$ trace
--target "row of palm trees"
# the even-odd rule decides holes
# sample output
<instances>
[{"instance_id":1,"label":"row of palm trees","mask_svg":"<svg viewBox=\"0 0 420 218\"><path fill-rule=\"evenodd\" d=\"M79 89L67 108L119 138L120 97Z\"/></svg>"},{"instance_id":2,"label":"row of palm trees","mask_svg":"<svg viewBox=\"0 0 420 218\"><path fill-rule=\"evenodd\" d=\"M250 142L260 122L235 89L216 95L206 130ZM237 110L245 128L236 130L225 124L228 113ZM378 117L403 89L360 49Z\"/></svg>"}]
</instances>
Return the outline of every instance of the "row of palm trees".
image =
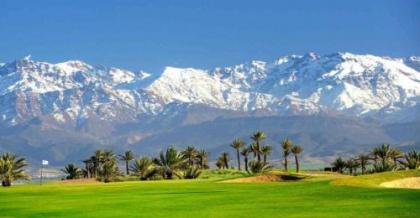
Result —
<instances>
[{"instance_id":1,"label":"row of palm trees","mask_svg":"<svg viewBox=\"0 0 420 218\"><path fill-rule=\"evenodd\" d=\"M252 134L250 138L252 141L248 146L245 142L240 139L234 139L230 145L234 149L236 153L237 164L237 168L240 172L241 168L241 155L244 160L244 165L245 171L252 173L260 173L267 170L271 168L268 162L268 156L272 153L273 147L269 145L262 145L266 137L265 133L261 131L257 131ZM286 173L288 170L288 159L291 153L295 158L296 172L299 172L299 155L303 152L303 148L299 145L295 145L291 140L287 138L281 142L280 145L282 152L282 164ZM215 165L220 169L229 168L229 164L230 158L228 152L223 152L219 157ZM250 153L253 153L253 160L249 161L248 157Z\"/></svg>"},{"instance_id":2,"label":"row of palm trees","mask_svg":"<svg viewBox=\"0 0 420 218\"><path fill-rule=\"evenodd\" d=\"M158 157L152 158L145 156L135 159L132 151L127 151L122 154L117 156L112 150L98 150L94 152L94 154L84 161L85 167L83 170L72 163L68 164L62 171L66 174L66 179L89 178L94 178L106 182L114 181L118 179L118 177L123 175L118 168L118 160L125 162L125 174L136 176L141 180L160 179L173 179L175 176L179 178L192 179L197 178L200 174L202 169L208 169L208 152L203 149L199 150L193 146L189 146L180 152L177 151L174 146L170 146L166 151L161 151Z\"/></svg>"},{"instance_id":3,"label":"row of palm trees","mask_svg":"<svg viewBox=\"0 0 420 218\"><path fill-rule=\"evenodd\" d=\"M12 182L16 180L23 179L29 179L29 176L25 173L24 169L27 165L25 158L21 158L14 154L5 152L7 153L5 153L1 154L0 159L0 178L2 186L6 187L11 186Z\"/></svg>"},{"instance_id":4,"label":"row of palm trees","mask_svg":"<svg viewBox=\"0 0 420 218\"><path fill-rule=\"evenodd\" d=\"M358 175L358 170L360 167L361 174L370 173L390 171L394 170L411 169L418 169L420 166L420 153L414 150L404 153L396 148L392 148L389 144L383 144L376 147L370 152L366 154L360 154L354 157L345 160L341 157L336 158L332 164L333 170L342 173L346 172L351 175Z\"/></svg>"},{"instance_id":5,"label":"row of palm trees","mask_svg":"<svg viewBox=\"0 0 420 218\"><path fill-rule=\"evenodd\" d=\"M162 179L172 179L175 177L189 179L193 179L198 177L203 169L209 168L208 159L209 153L204 150L198 150L193 146L189 146L179 152L172 145L164 151L161 151L158 157L154 158L146 156L135 159L132 151L127 151L122 154L117 156L112 150L96 150L92 156L83 161L85 165L84 170L73 164L69 164L62 170L66 175L66 179L87 178L94 178L106 182L114 181L124 174L118 170L118 160L125 162L125 174L135 176L141 180ZM341 173L347 172L352 175L357 175L360 168L362 174L404 169L420 169L420 153L414 150L404 153L386 144L374 148L369 154L361 154L349 159L345 160L339 156L332 164L335 170ZM251 136L252 142L246 147L246 143L238 139L233 140L230 146L235 149L236 153L237 165L238 170L242 170L241 165L241 156L243 157L245 170L250 173L260 173L268 170L272 167L268 163L268 158L272 151L272 147L268 145L262 145L266 137L263 132L257 131ZM24 169L27 165L26 160L11 153L4 153L0 155L0 180L3 186L10 186L16 180L29 178ZM291 140L287 138L280 143L282 154L282 163L285 171L288 171L288 164L289 156L293 153L295 160L296 172L299 172L299 156L303 151L302 147L294 144ZM223 152L216 162L216 166L220 169L229 169L230 158L229 153ZM249 161L248 156L252 153L254 158Z\"/></svg>"}]
</instances>

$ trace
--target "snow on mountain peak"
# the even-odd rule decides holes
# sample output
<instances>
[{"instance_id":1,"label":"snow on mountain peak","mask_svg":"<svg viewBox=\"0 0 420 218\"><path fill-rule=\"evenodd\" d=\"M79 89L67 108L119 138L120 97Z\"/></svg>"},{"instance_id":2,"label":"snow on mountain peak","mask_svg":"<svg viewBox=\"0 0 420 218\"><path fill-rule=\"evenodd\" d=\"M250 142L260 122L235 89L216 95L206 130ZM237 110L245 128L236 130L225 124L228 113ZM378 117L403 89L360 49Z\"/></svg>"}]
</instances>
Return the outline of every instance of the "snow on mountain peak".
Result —
<instances>
[{"instance_id":1,"label":"snow on mountain peak","mask_svg":"<svg viewBox=\"0 0 420 218\"><path fill-rule=\"evenodd\" d=\"M392 114L401 113L417 105L420 100L420 88L419 57L414 56L404 59L396 59L371 55L358 55L350 53L336 53L322 56L314 53L309 53L303 56L295 55L283 56L272 62L255 60L242 64L210 70L188 68L166 67L162 74L152 74L142 71L135 73L120 68L95 67L81 61L73 60L55 64L34 61L28 58L0 65L0 102L7 102L0 105L0 116L13 123L33 117L51 115L58 121L87 119L94 114L104 120L130 120L141 114L160 114L168 105L179 104L198 104L216 108L249 112L256 110L266 110L277 114L294 113L312 114L324 111L337 111L357 116L374 115L378 113ZM403 117L411 117L406 113Z\"/></svg>"},{"instance_id":2,"label":"snow on mountain peak","mask_svg":"<svg viewBox=\"0 0 420 218\"><path fill-rule=\"evenodd\" d=\"M27 61L32 60L32 55L30 54L28 55L25 56L25 58L24 56L22 60L26 60Z\"/></svg>"},{"instance_id":3,"label":"snow on mountain peak","mask_svg":"<svg viewBox=\"0 0 420 218\"><path fill-rule=\"evenodd\" d=\"M93 69L93 67L84 62L77 60L72 60L64 62L55 64L53 65L58 68L59 68L65 72L71 74L69 73L73 73L81 71L85 72Z\"/></svg>"}]
</instances>

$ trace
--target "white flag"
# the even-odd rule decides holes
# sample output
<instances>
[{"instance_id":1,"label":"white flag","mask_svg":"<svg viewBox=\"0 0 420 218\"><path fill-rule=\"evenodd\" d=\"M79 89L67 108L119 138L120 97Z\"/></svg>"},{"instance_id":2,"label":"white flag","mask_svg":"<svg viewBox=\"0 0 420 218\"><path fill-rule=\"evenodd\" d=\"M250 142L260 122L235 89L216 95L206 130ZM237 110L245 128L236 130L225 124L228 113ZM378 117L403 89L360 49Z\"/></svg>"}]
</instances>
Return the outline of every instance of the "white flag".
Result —
<instances>
[{"instance_id":1,"label":"white flag","mask_svg":"<svg viewBox=\"0 0 420 218\"><path fill-rule=\"evenodd\" d=\"M48 165L48 161L46 160L42 160L42 165Z\"/></svg>"}]
</instances>

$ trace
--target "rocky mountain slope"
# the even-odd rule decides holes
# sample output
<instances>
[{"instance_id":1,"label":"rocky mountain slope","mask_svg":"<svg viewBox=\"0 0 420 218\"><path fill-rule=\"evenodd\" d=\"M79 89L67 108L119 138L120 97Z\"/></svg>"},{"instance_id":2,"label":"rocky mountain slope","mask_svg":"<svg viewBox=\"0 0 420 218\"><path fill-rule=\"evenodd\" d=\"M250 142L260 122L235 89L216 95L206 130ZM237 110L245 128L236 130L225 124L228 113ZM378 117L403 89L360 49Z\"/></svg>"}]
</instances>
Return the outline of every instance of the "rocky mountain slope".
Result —
<instances>
[{"instance_id":1,"label":"rocky mountain slope","mask_svg":"<svg viewBox=\"0 0 420 218\"><path fill-rule=\"evenodd\" d=\"M256 61L210 70L168 67L161 73L133 72L112 67L92 66L81 61L70 61L54 64L33 60L29 57L0 65L0 149L8 149L21 150L15 146L31 148L47 146L54 156L60 156L64 160L72 153L93 149L94 145L114 144L119 147L133 146L140 151L163 142L150 139L157 136L165 137L164 133L193 125L208 125L228 119L297 116L308 116L335 117L339 123L344 118L381 126L405 123L419 122L420 100L420 57L395 58L339 53L322 56L312 53L303 56L293 55L281 57L271 62ZM404 137L404 142L414 143L415 139ZM322 142L310 141L315 145ZM302 135L306 132L302 126ZM381 138L380 133L375 141ZM220 141L215 144L224 144ZM147 140L151 140L148 146Z\"/></svg>"}]
</instances>

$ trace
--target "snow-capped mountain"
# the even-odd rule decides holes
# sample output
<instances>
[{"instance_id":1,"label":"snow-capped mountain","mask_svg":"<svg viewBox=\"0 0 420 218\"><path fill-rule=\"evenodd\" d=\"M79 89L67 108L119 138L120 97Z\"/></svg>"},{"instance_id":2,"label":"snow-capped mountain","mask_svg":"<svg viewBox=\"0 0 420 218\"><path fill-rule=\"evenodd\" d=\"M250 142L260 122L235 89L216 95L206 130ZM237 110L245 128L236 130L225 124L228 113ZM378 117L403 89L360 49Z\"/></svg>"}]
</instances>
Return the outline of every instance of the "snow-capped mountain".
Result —
<instances>
[{"instance_id":1,"label":"snow-capped mountain","mask_svg":"<svg viewBox=\"0 0 420 218\"><path fill-rule=\"evenodd\" d=\"M92 66L81 61L69 61L56 64L34 61L29 57L0 65L0 120L12 126L38 117L48 117L58 122L80 122L93 117L108 121L126 122L135 120L142 116L158 115L177 105L187 106L192 105L204 105L212 108L244 112L265 111L270 114L282 115L293 114L337 113L353 116L378 116L392 120L415 119L420 101L420 57L412 57L399 59L369 55L357 55L349 53L338 53L322 56L312 53L302 56L294 55L281 57L271 62L257 61L211 70L168 67L160 74L150 74L142 71L136 72L115 68L99 67Z\"/></svg>"},{"instance_id":2,"label":"snow-capped mountain","mask_svg":"<svg viewBox=\"0 0 420 218\"><path fill-rule=\"evenodd\" d=\"M420 125L420 57L395 58L339 53L321 56L310 53L302 56L296 55L284 56L270 62L256 61L210 70L187 68L166 67L162 73L135 72L111 67L94 66L75 60L55 64L36 61L28 57L8 63L0 64L0 150L13 151L38 160L48 158L60 163L85 157L96 148L108 148L112 144L117 152L126 149L142 152L155 153L167 144L185 145L189 144L202 145L216 155L227 146L232 138L240 137L247 141L250 133L256 129L267 131L267 143L275 145L286 136L305 146L305 154L313 159L322 156L334 155L338 152L354 153L384 142L420 148L420 139L417 132Z\"/></svg>"}]
</instances>

